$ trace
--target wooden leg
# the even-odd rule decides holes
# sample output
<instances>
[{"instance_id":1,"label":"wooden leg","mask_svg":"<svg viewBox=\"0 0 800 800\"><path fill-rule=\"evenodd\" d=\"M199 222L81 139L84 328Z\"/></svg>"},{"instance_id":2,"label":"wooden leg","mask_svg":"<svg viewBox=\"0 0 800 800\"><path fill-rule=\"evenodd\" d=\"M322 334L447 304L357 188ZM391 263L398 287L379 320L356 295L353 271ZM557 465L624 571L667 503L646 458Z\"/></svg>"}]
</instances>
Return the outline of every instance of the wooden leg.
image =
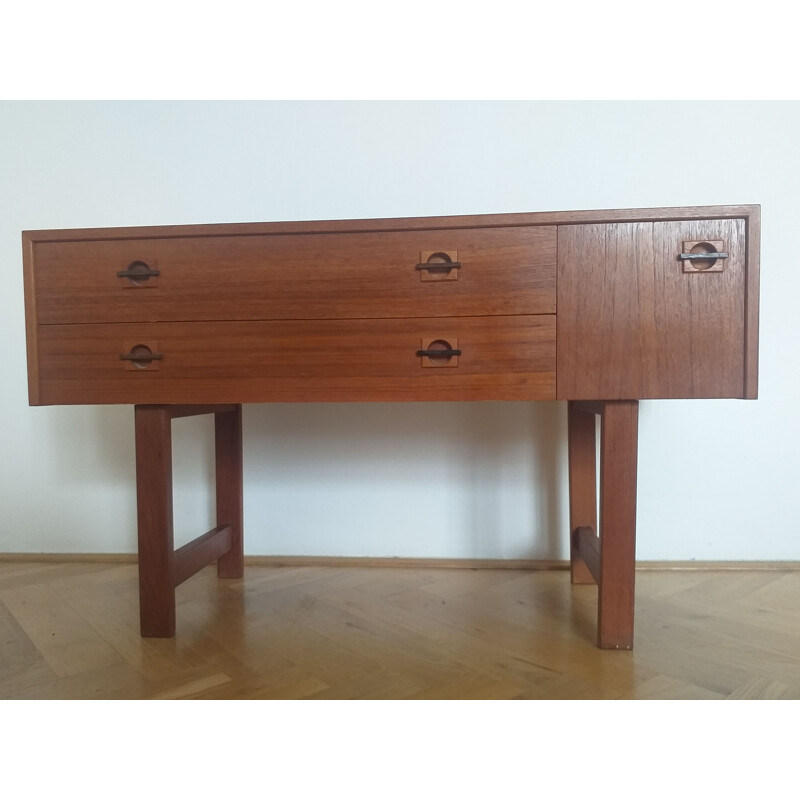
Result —
<instances>
[{"instance_id":1,"label":"wooden leg","mask_svg":"<svg viewBox=\"0 0 800 800\"><path fill-rule=\"evenodd\" d=\"M570 556L571 580L573 584L586 584L594 582L594 578L580 555L577 539L578 529L585 527L597 532L596 451L596 423L595 414L580 408L575 402L569 402L568 408L569 507L570 519Z\"/></svg>"},{"instance_id":2,"label":"wooden leg","mask_svg":"<svg viewBox=\"0 0 800 800\"><path fill-rule=\"evenodd\" d=\"M140 605L141 633L143 637L173 637L176 628L175 587L208 564L217 561L218 577L241 577L243 573L242 498L242 445L241 406L143 406L135 406ZM215 413L216 482L217 526L179 549L174 551L172 492L172 452L171 421L175 417Z\"/></svg>"},{"instance_id":3,"label":"wooden leg","mask_svg":"<svg viewBox=\"0 0 800 800\"><path fill-rule=\"evenodd\" d=\"M601 433L600 494L600 557L598 583L598 646L605 649L633 649L634 609L635 553L638 425L638 401L610 401L603 403Z\"/></svg>"},{"instance_id":4,"label":"wooden leg","mask_svg":"<svg viewBox=\"0 0 800 800\"><path fill-rule=\"evenodd\" d=\"M136 406L135 412L136 469L137 483L140 614L142 637L172 637L175 632L175 584L173 572L172 446L171 437L171 418L166 408L159 406Z\"/></svg>"},{"instance_id":5,"label":"wooden leg","mask_svg":"<svg viewBox=\"0 0 800 800\"><path fill-rule=\"evenodd\" d=\"M218 526L226 525L230 527L231 546L229 551L217 560L218 578L241 578L243 574L243 490L242 467L242 417L241 406L237 406L232 410L215 414L216 484L216 513Z\"/></svg>"}]
</instances>

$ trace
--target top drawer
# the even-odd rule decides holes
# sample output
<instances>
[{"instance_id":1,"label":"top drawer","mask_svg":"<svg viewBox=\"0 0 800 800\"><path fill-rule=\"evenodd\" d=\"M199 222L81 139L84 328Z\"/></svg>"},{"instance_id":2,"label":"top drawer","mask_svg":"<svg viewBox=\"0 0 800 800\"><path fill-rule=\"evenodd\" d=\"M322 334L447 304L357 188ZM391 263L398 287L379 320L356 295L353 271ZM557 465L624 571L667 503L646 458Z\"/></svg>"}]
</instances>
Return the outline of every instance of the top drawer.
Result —
<instances>
[{"instance_id":1,"label":"top drawer","mask_svg":"<svg viewBox=\"0 0 800 800\"><path fill-rule=\"evenodd\" d=\"M71 323L201 320L380 318L541 314L555 313L556 226L345 233L312 233L34 242L32 259L38 322L42 324Z\"/></svg>"}]
</instances>

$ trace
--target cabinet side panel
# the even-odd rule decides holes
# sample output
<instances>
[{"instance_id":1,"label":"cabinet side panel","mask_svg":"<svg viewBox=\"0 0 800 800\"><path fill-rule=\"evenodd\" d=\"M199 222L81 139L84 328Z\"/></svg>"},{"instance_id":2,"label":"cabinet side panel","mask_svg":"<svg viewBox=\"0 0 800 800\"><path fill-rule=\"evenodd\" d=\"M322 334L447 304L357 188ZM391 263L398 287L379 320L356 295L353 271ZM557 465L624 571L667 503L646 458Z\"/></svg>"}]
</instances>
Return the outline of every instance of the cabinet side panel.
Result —
<instances>
[{"instance_id":1,"label":"cabinet side panel","mask_svg":"<svg viewBox=\"0 0 800 800\"><path fill-rule=\"evenodd\" d=\"M39 380L38 323L34 262L34 243L28 235L23 232L22 239L24 290L28 383L29 405L40 405Z\"/></svg>"},{"instance_id":2,"label":"cabinet side panel","mask_svg":"<svg viewBox=\"0 0 800 800\"><path fill-rule=\"evenodd\" d=\"M758 351L759 333L760 239L761 227L760 206L751 207L747 222L746 236L747 240L747 281L745 301L746 326L745 337L745 379L744 396L749 399L756 399L758 395L758 367L759 355Z\"/></svg>"}]
</instances>

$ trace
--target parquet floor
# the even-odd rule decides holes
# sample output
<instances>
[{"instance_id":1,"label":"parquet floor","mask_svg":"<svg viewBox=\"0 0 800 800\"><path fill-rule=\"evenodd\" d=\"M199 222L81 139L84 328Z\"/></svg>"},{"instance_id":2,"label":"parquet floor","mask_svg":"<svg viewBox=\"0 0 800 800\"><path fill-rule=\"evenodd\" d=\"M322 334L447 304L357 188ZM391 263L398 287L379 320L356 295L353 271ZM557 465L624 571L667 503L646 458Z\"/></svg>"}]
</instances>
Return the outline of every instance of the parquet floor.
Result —
<instances>
[{"instance_id":1,"label":"parquet floor","mask_svg":"<svg viewBox=\"0 0 800 800\"><path fill-rule=\"evenodd\" d=\"M564 570L536 571L366 567L247 567L244 580L218 581L211 566L178 588L178 636L173 640L140 639L138 628L137 571L132 563L0 562L0 698L103 699L185 698L470 699L800 699L800 571L638 571L636 641L634 652L603 652L594 647L596 588L571 585Z\"/></svg>"}]
</instances>

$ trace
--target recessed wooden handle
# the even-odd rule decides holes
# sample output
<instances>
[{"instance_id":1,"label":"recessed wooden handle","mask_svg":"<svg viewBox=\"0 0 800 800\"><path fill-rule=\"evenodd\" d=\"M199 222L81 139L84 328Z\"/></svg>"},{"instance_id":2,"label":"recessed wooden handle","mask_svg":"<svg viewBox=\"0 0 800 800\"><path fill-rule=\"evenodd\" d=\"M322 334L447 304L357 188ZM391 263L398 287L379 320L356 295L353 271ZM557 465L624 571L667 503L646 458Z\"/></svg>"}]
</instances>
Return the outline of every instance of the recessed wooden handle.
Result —
<instances>
[{"instance_id":1,"label":"recessed wooden handle","mask_svg":"<svg viewBox=\"0 0 800 800\"><path fill-rule=\"evenodd\" d=\"M415 352L420 359L420 363L423 368L457 367L459 363L459 357L462 353L458 346L459 343L457 337L443 336L425 338L420 340L420 348Z\"/></svg>"},{"instance_id":2,"label":"recessed wooden handle","mask_svg":"<svg viewBox=\"0 0 800 800\"><path fill-rule=\"evenodd\" d=\"M124 360L138 362L146 362L163 359L163 354L151 352L140 352L136 353L126 353L119 356L120 360Z\"/></svg>"},{"instance_id":3,"label":"recessed wooden handle","mask_svg":"<svg viewBox=\"0 0 800 800\"><path fill-rule=\"evenodd\" d=\"M126 343L122 345L127 352L120 353L119 360L125 362L125 370L140 370L157 371L160 367L160 363L164 357L163 353L158 352L158 342L139 342L135 343Z\"/></svg>"},{"instance_id":4,"label":"recessed wooden handle","mask_svg":"<svg viewBox=\"0 0 800 800\"><path fill-rule=\"evenodd\" d=\"M703 241L683 241L682 253L678 253L678 259L681 264L683 273L718 273L724 271L724 260L730 256L724 241L720 240L712 241L707 240Z\"/></svg>"},{"instance_id":5,"label":"recessed wooden handle","mask_svg":"<svg viewBox=\"0 0 800 800\"><path fill-rule=\"evenodd\" d=\"M454 269L459 269L462 267L462 263L458 261L452 262L442 261L440 262L434 262L418 263L415 268L417 270L434 271L438 271Z\"/></svg>"},{"instance_id":6,"label":"recessed wooden handle","mask_svg":"<svg viewBox=\"0 0 800 800\"><path fill-rule=\"evenodd\" d=\"M161 273L158 269L150 267L145 261L133 261L125 270L117 271L117 276L123 278L127 278L133 281L145 280L151 277L158 277Z\"/></svg>"},{"instance_id":7,"label":"recessed wooden handle","mask_svg":"<svg viewBox=\"0 0 800 800\"><path fill-rule=\"evenodd\" d=\"M434 251L421 251L419 261L415 267L419 273L421 282L457 281L462 264L459 259L457 250L438 250Z\"/></svg>"}]
</instances>

